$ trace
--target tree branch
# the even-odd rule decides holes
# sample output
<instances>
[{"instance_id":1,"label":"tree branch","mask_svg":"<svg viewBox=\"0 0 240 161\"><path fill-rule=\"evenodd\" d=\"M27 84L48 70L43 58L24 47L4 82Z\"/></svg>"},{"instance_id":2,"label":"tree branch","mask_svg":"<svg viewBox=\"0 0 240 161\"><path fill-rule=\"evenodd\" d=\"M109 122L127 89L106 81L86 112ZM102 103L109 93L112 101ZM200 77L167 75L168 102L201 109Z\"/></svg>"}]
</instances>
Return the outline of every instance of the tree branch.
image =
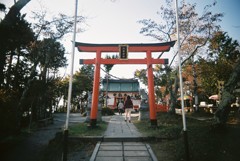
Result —
<instances>
[{"instance_id":1,"label":"tree branch","mask_svg":"<svg viewBox=\"0 0 240 161\"><path fill-rule=\"evenodd\" d=\"M20 13L20 11L27 3L31 1L32 0L18 0L10 9L6 16L5 15L4 21L11 23L13 18Z\"/></svg>"}]
</instances>

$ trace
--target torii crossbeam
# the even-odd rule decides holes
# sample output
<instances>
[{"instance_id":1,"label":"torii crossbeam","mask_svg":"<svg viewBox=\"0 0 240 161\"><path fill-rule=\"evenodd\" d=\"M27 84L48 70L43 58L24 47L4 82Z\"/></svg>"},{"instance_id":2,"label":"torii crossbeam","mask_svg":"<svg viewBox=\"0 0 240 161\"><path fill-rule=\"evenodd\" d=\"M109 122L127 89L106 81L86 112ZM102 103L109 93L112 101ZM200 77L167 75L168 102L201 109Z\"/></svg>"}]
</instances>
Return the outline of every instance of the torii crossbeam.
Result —
<instances>
[{"instance_id":1,"label":"torii crossbeam","mask_svg":"<svg viewBox=\"0 0 240 161\"><path fill-rule=\"evenodd\" d=\"M75 45L81 53L82 52L96 52L96 58L92 59L82 59L80 60L80 64L95 64L94 78L93 89L92 100L92 104L90 118L90 122L91 126L96 126L97 120L98 103L100 80L100 65L103 64L145 64L147 65L148 73L147 71L148 76L149 110L150 116L151 126L157 126L156 110L155 105L154 85L153 74L152 64L168 64L168 59L156 59L152 58L152 52L166 52L170 50L170 48L174 46L175 42L176 41L172 41L170 42L160 43L138 44L127 44L128 48L128 52L146 52L146 58L142 59L105 59L101 58L101 53L104 52L119 52L119 46L122 44L95 44L76 42Z\"/></svg>"}]
</instances>

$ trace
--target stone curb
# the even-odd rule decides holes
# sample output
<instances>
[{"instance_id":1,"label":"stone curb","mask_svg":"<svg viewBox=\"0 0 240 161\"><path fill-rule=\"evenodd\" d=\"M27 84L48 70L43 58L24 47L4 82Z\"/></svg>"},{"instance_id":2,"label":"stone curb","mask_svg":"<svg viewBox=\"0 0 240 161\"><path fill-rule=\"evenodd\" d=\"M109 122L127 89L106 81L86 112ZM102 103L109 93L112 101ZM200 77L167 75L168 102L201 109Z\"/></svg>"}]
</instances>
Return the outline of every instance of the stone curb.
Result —
<instances>
[{"instance_id":1,"label":"stone curb","mask_svg":"<svg viewBox=\"0 0 240 161\"><path fill-rule=\"evenodd\" d=\"M98 152L101 142L98 142L94 149L94 150L91 156L90 161L94 161Z\"/></svg>"},{"instance_id":2,"label":"stone curb","mask_svg":"<svg viewBox=\"0 0 240 161\"><path fill-rule=\"evenodd\" d=\"M158 160L151 148L149 144L146 144L146 146L151 157L153 161L158 161Z\"/></svg>"},{"instance_id":3,"label":"stone curb","mask_svg":"<svg viewBox=\"0 0 240 161\"><path fill-rule=\"evenodd\" d=\"M94 141L99 142L97 141L106 142L141 142L154 141L171 140L178 139L176 138L172 138L156 137L120 137L104 136L86 136L82 137L76 136L69 136L69 140L75 140L90 141Z\"/></svg>"}]
</instances>

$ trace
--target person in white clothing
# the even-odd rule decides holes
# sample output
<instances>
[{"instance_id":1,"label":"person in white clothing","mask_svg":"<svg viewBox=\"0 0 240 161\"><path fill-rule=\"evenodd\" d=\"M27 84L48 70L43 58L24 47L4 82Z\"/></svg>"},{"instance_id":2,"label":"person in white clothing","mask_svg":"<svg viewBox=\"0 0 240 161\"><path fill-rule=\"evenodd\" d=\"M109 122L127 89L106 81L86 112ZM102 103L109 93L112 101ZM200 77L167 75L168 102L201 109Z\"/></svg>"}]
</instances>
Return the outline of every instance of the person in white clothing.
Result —
<instances>
[{"instance_id":1,"label":"person in white clothing","mask_svg":"<svg viewBox=\"0 0 240 161\"><path fill-rule=\"evenodd\" d=\"M124 109L124 105L122 101L121 100L118 104L119 115L122 115Z\"/></svg>"}]
</instances>

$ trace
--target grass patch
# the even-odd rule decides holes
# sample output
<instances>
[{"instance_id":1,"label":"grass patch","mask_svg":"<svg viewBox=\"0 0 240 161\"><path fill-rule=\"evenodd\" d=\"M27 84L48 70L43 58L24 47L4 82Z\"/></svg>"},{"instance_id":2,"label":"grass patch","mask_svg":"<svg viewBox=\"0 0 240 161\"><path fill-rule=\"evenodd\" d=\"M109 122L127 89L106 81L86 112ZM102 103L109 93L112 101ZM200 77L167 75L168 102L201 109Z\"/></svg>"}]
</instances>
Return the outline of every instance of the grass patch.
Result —
<instances>
[{"instance_id":1,"label":"grass patch","mask_svg":"<svg viewBox=\"0 0 240 161\"><path fill-rule=\"evenodd\" d=\"M89 160L94 149L96 144L96 142L92 141L93 142L79 141L75 141L69 140L68 143L68 160ZM63 133L57 133L56 137L52 140L42 153L41 158L39 161L57 161L61 160L63 148ZM107 127L108 123L101 121L103 122L99 122L97 127L95 128L90 128L88 127L88 123L81 123L73 125L69 127L69 136L102 136L105 131Z\"/></svg>"},{"instance_id":2,"label":"grass patch","mask_svg":"<svg viewBox=\"0 0 240 161\"><path fill-rule=\"evenodd\" d=\"M68 161L73 161L77 160L81 161L86 160L90 160L91 155L95 147L96 143L97 142L91 141L93 142L75 141L69 140L68 143L68 157L67 155ZM42 151L39 158L35 160L40 161L58 161L62 160L63 142L63 133L57 133L55 138L54 139L50 141L49 145Z\"/></svg>"},{"instance_id":3,"label":"grass patch","mask_svg":"<svg viewBox=\"0 0 240 161\"><path fill-rule=\"evenodd\" d=\"M96 128L92 128L88 127L88 123L80 123L69 127L69 135L74 136L102 136L105 131L106 131L108 123L101 121L103 122L98 123L98 126Z\"/></svg>"},{"instance_id":4,"label":"grass patch","mask_svg":"<svg viewBox=\"0 0 240 161\"><path fill-rule=\"evenodd\" d=\"M170 115L163 113L165 114L162 114L158 115L158 128L155 129L151 128L151 124L150 124L149 120L138 121L134 121L135 126L136 126L141 133L145 136L149 136L165 138L177 138L180 134L182 129L181 124L181 117L180 117L176 115Z\"/></svg>"},{"instance_id":5,"label":"grass patch","mask_svg":"<svg viewBox=\"0 0 240 161\"><path fill-rule=\"evenodd\" d=\"M191 161L227 161L225 160L238 161L239 159L239 149L240 141L239 137L240 131L240 124L227 124L225 128L220 130L214 129L212 125L213 123L211 120L201 121L191 118L186 117L188 137L190 158ZM167 113L160 113L157 117L159 128L155 129L150 128L150 125L149 121L142 121L140 122L136 121L135 124L138 129L142 133L146 136L150 136L172 138L169 140L164 140L157 142L150 142L150 144L159 161L185 161L185 154L183 138L182 132L182 117L178 115L171 115ZM195 114L199 117L201 117L201 114ZM146 126L147 123L149 126Z\"/></svg>"}]
</instances>

